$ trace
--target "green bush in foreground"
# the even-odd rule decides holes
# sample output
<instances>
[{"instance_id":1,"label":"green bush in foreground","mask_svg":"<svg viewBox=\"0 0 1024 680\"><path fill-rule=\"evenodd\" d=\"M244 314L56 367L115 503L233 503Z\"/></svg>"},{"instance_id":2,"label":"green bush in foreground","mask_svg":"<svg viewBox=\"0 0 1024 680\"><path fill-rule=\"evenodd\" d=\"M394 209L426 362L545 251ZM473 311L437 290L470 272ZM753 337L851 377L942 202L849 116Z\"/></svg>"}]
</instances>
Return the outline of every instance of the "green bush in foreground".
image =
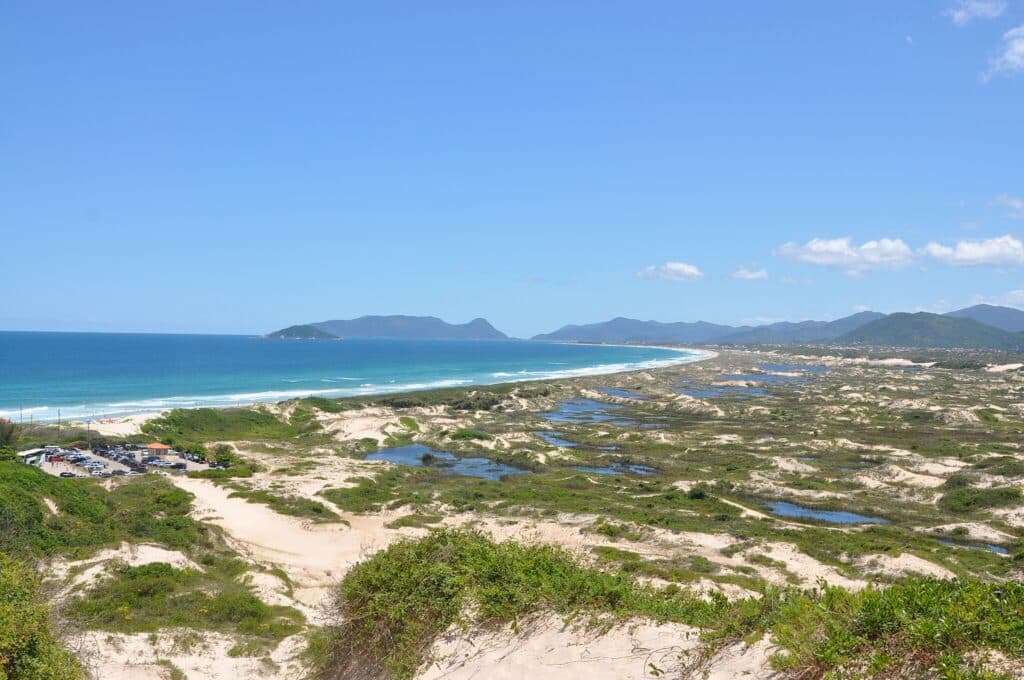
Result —
<instances>
[{"instance_id":1,"label":"green bush in foreground","mask_svg":"<svg viewBox=\"0 0 1024 680\"><path fill-rule=\"evenodd\" d=\"M439 530L422 539L398 543L353 568L340 586L337 602L339 625L324 630L310 642L309 654L315 678L335 680L352 677L412 678L436 637L454 623L511 623L536 612L551 611L566 616L644 617L700 627L711 651L719 644L768 633L780 650L772 660L778 669L795 677L927 677L961 680L1003 677L983 669L975 654L993 650L1013 659L1024 659L1024 583L913 578L884 589L870 588L855 593L830 585L811 590L768 588L762 595L730 602L717 595L706 601L675 585L660 589L640 584L630 576L582 566L571 554L558 547L497 543L472 531Z\"/></svg>"},{"instance_id":2,"label":"green bush in foreground","mask_svg":"<svg viewBox=\"0 0 1024 680\"><path fill-rule=\"evenodd\" d=\"M68 652L62 648L51 631L49 607L42 603L37 595L38 577L33 570L0 552L0 680L74 680L85 677L76 659Z\"/></svg>"},{"instance_id":3,"label":"green bush in foreground","mask_svg":"<svg viewBox=\"0 0 1024 680\"><path fill-rule=\"evenodd\" d=\"M640 586L630 577L580 566L569 552L554 546L525 546L514 542L494 543L480 533L439 529L424 539L398 543L353 568L342 583L338 599L339 617L345 622L311 643L311 657L320 678L336 678L357 670L367 677L383 674L393 678L412 678L434 638L459 619L472 603L476 622L492 623L509 622L539 610L551 610L564 615L604 613L623 616L645 616L698 623L708 623L725 604L722 598L709 602L677 590L673 593Z\"/></svg>"}]
</instances>

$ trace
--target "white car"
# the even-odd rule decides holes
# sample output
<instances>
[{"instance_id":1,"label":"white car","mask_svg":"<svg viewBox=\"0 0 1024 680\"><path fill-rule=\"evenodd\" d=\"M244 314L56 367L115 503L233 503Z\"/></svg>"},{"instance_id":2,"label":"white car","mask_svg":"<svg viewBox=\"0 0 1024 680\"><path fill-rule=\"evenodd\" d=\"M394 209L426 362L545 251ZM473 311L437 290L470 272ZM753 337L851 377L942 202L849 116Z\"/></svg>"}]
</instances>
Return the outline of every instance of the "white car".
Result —
<instances>
[{"instance_id":1,"label":"white car","mask_svg":"<svg viewBox=\"0 0 1024 680\"><path fill-rule=\"evenodd\" d=\"M150 474L167 477L170 476L167 472L160 470L153 470L149 471L149 475Z\"/></svg>"}]
</instances>

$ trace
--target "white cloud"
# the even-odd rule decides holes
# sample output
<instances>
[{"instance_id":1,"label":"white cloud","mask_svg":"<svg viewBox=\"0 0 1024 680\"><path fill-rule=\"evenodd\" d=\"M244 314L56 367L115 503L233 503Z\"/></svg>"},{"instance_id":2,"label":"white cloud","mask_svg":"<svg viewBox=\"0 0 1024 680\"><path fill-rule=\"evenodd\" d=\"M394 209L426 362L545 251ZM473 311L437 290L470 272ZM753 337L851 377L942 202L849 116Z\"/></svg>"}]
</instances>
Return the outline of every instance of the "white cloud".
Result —
<instances>
[{"instance_id":1,"label":"white cloud","mask_svg":"<svg viewBox=\"0 0 1024 680\"><path fill-rule=\"evenodd\" d=\"M731 274L732 278L743 280L763 280L768 278L768 273L766 269L751 270L741 265Z\"/></svg>"},{"instance_id":2,"label":"white cloud","mask_svg":"<svg viewBox=\"0 0 1024 680\"><path fill-rule=\"evenodd\" d=\"M1024 243L1010 235L1005 235L1000 237L981 240L960 240L953 247L930 241L921 252L947 264L959 266L994 265L1005 265L1024 264Z\"/></svg>"},{"instance_id":3,"label":"white cloud","mask_svg":"<svg viewBox=\"0 0 1024 680\"><path fill-rule=\"evenodd\" d=\"M1003 38L1003 44L998 54L989 60L989 68L982 77L983 81L987 82L997 75L1003 74L1011 76L1024 71L1024 24L1004 33Z\"/></svg>"},{"instance_id":4,"label":"white cloud","mask_svg":"<svg viewBox=\"0 0 1024 680\"><path fill-rule=\"evenodd\" d=\"M863 312L872 311L872 306L859 304L854 306L853 308L855 312Z\"/></svg>"},{"instance_id":5,"label":"white cloud","mask_svg":"<svg viewBox=\"0 0 1024 680\"><path fill-rule=\"evenodd\" d=\"M1014 219L1024 219L1024 199L1013 197L1006 194L1001 194L991 201L993 204L1003 206L1009 208L1008 216Z\"/></svg>"},{"instance_id":6,"label":"white cloud","mask_svg":"<svg viewBox=\"0 0 1024 680\"><path fill-rule=\"evenodd\" d=\"M831 239L816 238L802 245L790 242L777 249L777 254L805 263L840 268L851 274L858 274L871 269L898 268L908 266L913 261L913 252L902 239L885 238L866 242L860 245L854 244L849 237Z\"/></svg>"},{"instance_id":7,"label":"white cloud","mask_svg":"<svg viewBox=\"0 0 1024 680\"><path fill-rule=\"evenodd\" d=\"M650 266L638 272L637 276L641 278L650 279L656 279L672 281L688 281L697 280L703 278L704 274L699 268L694 265L686 263L669 261L659 266Z\"/></svg>"},{"instance_id":8,"label":"white cloud","mask_svg":"<svg viewBox=\"0 0 1024 680\"><path fill-rule=\"evenodd\" d=\"M973 299L973 304L985 304L1009 306L1019 308L1024 307L1024 289L1015 289L1000 295L995 296L975 295Z\"/></svg>"},{"instance_id":9,"label":"white cloud","mask_svg":"<svg viewBox=\"0 0 1024 680\"><path fill-rule=\"evenodd\" d=\"M955 25L964 26L976 19L991 19L999 17L1007 7L1007 2L1003 0L957 0L954 7L943 13L950 17Z\"/></svg>"}]
</instances>

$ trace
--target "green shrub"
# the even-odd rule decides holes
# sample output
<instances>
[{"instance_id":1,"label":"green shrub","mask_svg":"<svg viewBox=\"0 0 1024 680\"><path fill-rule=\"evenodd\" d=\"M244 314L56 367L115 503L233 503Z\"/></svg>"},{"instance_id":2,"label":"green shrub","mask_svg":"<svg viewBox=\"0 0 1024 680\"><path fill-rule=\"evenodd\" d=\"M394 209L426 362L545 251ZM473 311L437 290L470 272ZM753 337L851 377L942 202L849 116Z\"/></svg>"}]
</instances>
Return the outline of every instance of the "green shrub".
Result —
<instances>
[{"instance_id":1,"label":"green shrub","mask_svg":"<svg viewBox=\"0 0 1024 680\"><path fill-rule=\"evenodd\" d=\"M260 638L277 640L300 631L303 621L301 614L292 608L267 605L252 593L248 587L235 582L219 583L208 592L203 572L189 569L177 569L166 563L151 563L135 567L116 565L110 577L68 604L67 614L86 626L97 629L131 633L153 631L168 627L198 627L226 632L235 632Z\"/></svg>"},{"instance_id":2,"label":"green shrub","mask_svg":"<svg viewBox=\"0 0 1024 680\"><path fill-rule=\"evenodd\" d=\"M0 552L0 678L7 680L74 680L86 677L76 659L60 645L50 628L50 611L48 606L41 602L38 593L39 578L35 572L25 565Z\"/></svg>"},{"instance_id":3,"label":"green shrub","mask_svg":"<svg viewBox=\"0 0 1024 680\"><path fill-rule=\"evenodd\" d=\"M124 542L153 542L180 549L205 545L208 541L207 528L190 518L192 496L166 480L150 476L139 477L117 484L108 492L93 479L58 479L34 467L8 462L0 462L0 551L38 555L73 553L84 556L99 548ZM44 503L44 498L52 500L59 510L57 514L51 513Z\"/></svg>"},{"instance_id":4,"label":"green shrub","mask_svg":"<svg viewBox=\"0 0 1024 680\"><path fill-rule=\"evenodd\" d=\"M943 495L938 502L939 507L954 513L968 513L984 509L1009 506L1020 503L1022 498L1021 490L1013 487L997 487L984 489L961 487L953 490Z\"/></svg>"},{"instance_id":5,"label":"green shrub","mask_svg":"<svg viewBox=\"0 0 1024 680\"><path fill-rule=\"evenodd\" d=\"M451 439L460 441L483 440L489 440L493 439L493 436L485 432L473 429L463 428L456 431L450 435Z\"/></svg>"},{"instance_id":6,"label":"green shrub","mask_svg":"<svg viewBox=\"0 0 1024 680\"><path fill-rule=\"evenodd\" d=\"M931 578L916 578L884 589L870 587L856 593L837 587L827 586L813 592L773 591L761 608L770 612L772 638L783 650L775 659L776 667L817 678L831 670L856 667L860 663L883 654L893 658L894 663L906 665L907 677L924 675L925 671L941 662L953 671L939 676L949 678L984 677L961 674L972 665L962 658L971 650L997 650L1016 659L1024 655L1024 585L1018 582L998 584L969 580L942 580Z\"/></svg>"},{"instance_id":7,"label":"green shrub","mask_svg":"<svg viewBox=\"0 0 1024 680\"><path fill-rule=\"evenodd\" d=\"M265 409L232 408L227 409L199 408L195 409L175 409L145 423L142 427L143 431L154 436L175 441L194 442L199 443L222 440L261 439L288 439L302 434L302 429L287 423Z\"/></svg>"},{"instance_id":8,"label":"green shrub","mask_svg":"<svg viewBox=\"0 0 1024 680\"><path fill-rule=\"evenodd\" d=\"M570 553L556 546L526 546L513 542L495 543L477 532L438 530L422 540L399 542L353 568L342 582L338 596L338 613L342 622L311 642L310 657L319 677L343 677L346 669L357 669L367 677L384 674L392 678L412 678L434 638L472 609L476 621L493 624L514 621L536 611L551 610L568 617L579 614L635 615L697 623L709 621L725 602L720 598L709 602L680 591L667 593L637 584L631 577L580 566Z\"/></svg>"}]
</instances>

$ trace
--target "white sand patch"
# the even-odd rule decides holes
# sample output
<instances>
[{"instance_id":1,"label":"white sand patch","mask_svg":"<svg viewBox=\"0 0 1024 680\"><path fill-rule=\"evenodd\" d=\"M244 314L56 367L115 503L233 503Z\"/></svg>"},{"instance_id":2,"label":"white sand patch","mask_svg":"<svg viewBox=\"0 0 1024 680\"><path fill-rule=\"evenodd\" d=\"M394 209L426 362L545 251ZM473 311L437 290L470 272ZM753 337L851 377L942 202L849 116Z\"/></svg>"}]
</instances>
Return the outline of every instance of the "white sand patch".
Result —
<instances>
[{"instance_id":1,"label":"white sand patch","mask_svg":"<svg viewBox=\"0 0 1024 680\"><path fill-rule=\"evenodd\" d=\"M968 408L953 408L943 412L940 417L944 423L951 425L967 425L980 423L980 419L974 411Z\"/></svg>"},{"instance_id":2,"label":"white sand patch","mask_svg":"<svg viewBox=\"0 0 1024 680\"><path fill-rule=\"evenodd\" d=\"M937 532L949 535L958 529L966 529L967 533L964 537L968 540L987 543L998 543L1015 540L1014 536L998 530L980 522L974 522L972 523L957 523L932 527L931 530Z\"/></svg>"},{"instance_id":3,"label":"white sand patch","mask_svg":"<svg viewBox=\"0 0 1024 680\"><path fill-rule=\"evenodd\" d=\"M686 412L698 414L704 414L722 418L725 414L723 409L709 402L684 394L679 394L672 398L671 404L677 409Z\"/></svg>"},{"instance_id":4,"label":"white sand patch","mask_svg":"<svg viewBox=\"0 0 1024 680\"><path fill-rule=\"evenodd\" d=\"M900 577L913 574L932 576L939 578L952 578L956 575L947 568L909 553L904 553L896 557L881 554L865 556L856 562L866 572L887 577Z\"/></svg>"},{"instance_id":5,"label":"white sand patch","mask_svg":"<svg viewBox=\"0 0 1024 680\"><path fill-rule=\"evenodd\" d=\"M928 475L938 476L949 475L958 472L969 464L955 459L947 458L932 460L920 458L914 464L914 468L920 473Z\"/></svg>"},{"instance_id":6,"label":"white sand patch","mask_svg":"<svg viewBox=\"0 0 1024 680\"><path fill-rule=\"evenodd\" d=\"M772 459L778 469L783 472L804 473L818 473L817 469L812 466L795 459L781 456L772 457Z\"/></svg>"},{"instance_id":7,"label":"white sand patch","mask_svg":"<svg viewBox=\"0 0 1024 680\"><path fill-rule=\"evenodd\" d=\"M218 487L208 480L174 477L173 482L195 495L193 517L224 527L230 545L240 553L265 566L277 566L284 570L296 585L295 599L311 606L319 605L329 588L336 584L353 564L374 554L402 536L423 533L417 529L392 530L384 526L398 514L346 515L351 527L340 524L318 524L279 514L266 506L230 497L230 491Z\"/></svg>"},{"instance_id":8,"label":"white sand patch","mask_svg":"<svg viewBox=\"0 0 1024 680\"><path fill-rule=\"evenodd\" d=\"M764 551L771 558L786 563L786 569L796 575L806 584L812 585L821 580L853 590L859 590L867 584L863 581L847 577L831 566L824 564L801 552L794 544L776 542L765 544Z\"/></svg>"},{"instance_id":9,"label":"white sand patch","mask_svg":"<svg viewBox=\"0 0 1024 680\"><path fill-rule=\"evenodd\" d=\"M75 588L92 582L97 579L102 578L111 563L118 562L133 567L159 562L167 563L176 568L201 570L200 566L179 551L169 550L156 545L123 543L118 549L109 549L101 551L87 559L74 561L56 560L49 565L46 576L65 583L57 598L63 598Z\"/></svg>"},{"instance_id":10,"label":"white sand patch","mask_svg":"<svg viewBox=\"0 0 1024 680\"><path fill-rule=\"evenodd\" d=\"M430 652L432 659L417 676L418 680L520 680L531 678L598 680L636 680L659 677L659 671L670 677L681 677L683 653L699 646L698 632L691 627L670 623L662 624L640 621L617 625L602 634L582 627L563 623L557 616L547 615L526 624L521 633L515 634L506 627L495 630L472 629L467 631L454 628L435 643Z\"/></svg>"},{"instance_id":11,"label":"white sand patch","mask_svg":"<svg viewBox=\"0 0 1024 680\"><path fill-rule=\"evenodd\" d=\"M214 632L198 631L200 641L182 646L174 638L184 639L193 633L188 630L164 630L158 634L155 643L151 642L149 633L125 634L91 631L77 635L70 640L70 646L79 653L94 677L100 680L167 680L169 673L167 668L157 663L160 659L168 661L181 670L189 680L236 680L240 678L260 678L264 680L293 680L304 675L296 656L303 644L297 635L283 641L270 655L273 665L265 664L260 657L230 657L227 652L237 643L232 637Z\"/></svg>"},{"instance_id":12,"label":"white sand patch","mask_svg":"<svg viewBox=\"0 0 1024 680\"><path fill-rule=\"evenodd\" d=\"M1019 370L1024 367L1024 363L1009 363L1011 364L991 365L987 366L985 370L991 373L1000 373Z\"/></svg>"},{"instance_id":13,"label":"white sand patch","mask_svg":"<svg viewBox=\"0 0 1024 680\"><path fill-rule=\"evenodd\" d=\"M56 515L60 514L59 508L53 500L47 497L43 497L43 501L50 513Z\"/></svg>"},{"instance_id":14,"label":"white sand patch","mask_svg":"<svg viewBox=\"0 0 1024 680\"><path fill-rule=\"evenodd\" d=\"M944 478L935 475L914 473L892 464L881 466L858 474L855 479L870 488L876 488L889 484L902 484L922 488L936 488L944 483Z\"/></svg>"},{"instance_id":15,"label":"white sand patch","mask_svg":"<svg viewBox=\"0 0 1024 680\"><path fill-rule=\"evenodd\" d=\"M770 667L770 656L776 649L767 638L763 638L749 645L741 641L727 646L718 652L703 668L704 673L693 677L699 677L705 680L734 680L738 678L760 679L765 680L778 676Z\"/></svg>"},{"instance_id":16,"label":"white sand patch","mask_svg":"<svg viewBox=\"0 0 1024 680\"><path fill-rule=\"evenodd\" d=\"M125 437L140 434L142 425L147 421L162 415L162 413L146 413L127 416L94 420L90 423L80 422L74 424L84 428L88 426L99 435L117 437Z\"/></svg>"},{"instance_id":17,"label":"white sand patch","mask_svg":"<svg viewBox=\"0 0 1024 680\"><path fill-rule=\"evenodd\" d=\"M389 435L384 430L390 425L394 429L404 429L397 425L397 418L392 410L378 407L370 407L355 411L349 411L338 414L318 413L317 418L326 432L333 434L338 439L344 441L366 439L373 439L380 443L384 441Z\"/></svg>"}]
</instances>

